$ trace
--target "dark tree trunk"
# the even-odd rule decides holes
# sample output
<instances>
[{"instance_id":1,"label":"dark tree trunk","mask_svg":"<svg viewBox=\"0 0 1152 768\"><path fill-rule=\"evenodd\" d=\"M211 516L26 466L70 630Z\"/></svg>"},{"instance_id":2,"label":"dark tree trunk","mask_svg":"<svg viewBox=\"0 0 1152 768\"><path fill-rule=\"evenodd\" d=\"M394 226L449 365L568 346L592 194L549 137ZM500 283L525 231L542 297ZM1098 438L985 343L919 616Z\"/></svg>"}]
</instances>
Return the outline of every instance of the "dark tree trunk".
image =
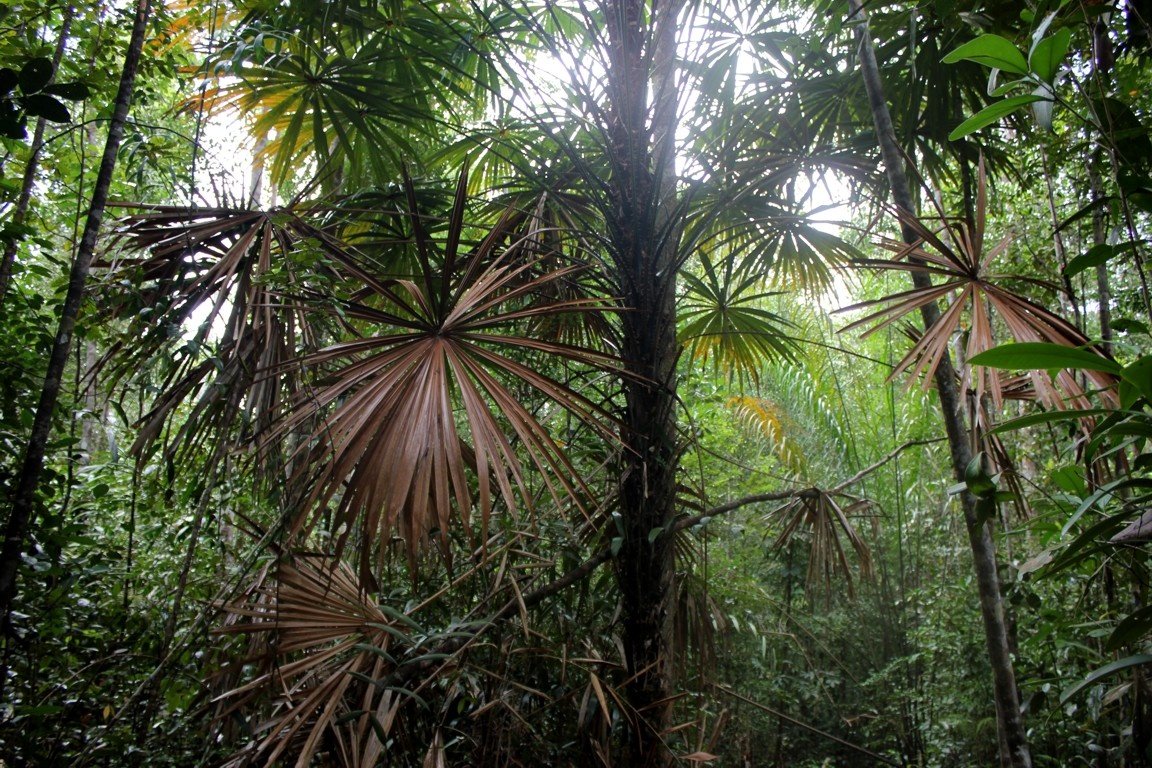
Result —
<instances>
[{"instance_id":1,"label":"dark tree trunk","mask_svg":"<svg viewBox=\"0 0 1152 768\"><path fill-rule=\"evenodd\" d=\"M963 492L961 498L977 582L988 655L993 671L993 685L999 731L1003 745L1001 761L1013 768L1031 768L1031 758L1021 714L998 578L995 550L989 518L996 515L982 515L979 501L971 493ZM886 99L867 23L858 0L848 0L857 27L861 70L894 204L910 212L915 211ZM935 382L950 449L954 475L962 482L973 455L969 442L955 370L949 356L945 353L936 371ZM930 302L921 309L925 327L931 327L939 318L939 308ZM916 288L928 287L931 280L927 272L911 272ZM914 242L919 238L905 227L902 232L905 242Z\"/></svg>"},{"instance_id":2,"label":"dark tree trunk","mask_svg":"<svg viewBox=\"0 0 1152 768\"><path fill-rule=\"evenodd\" d=\"M675 131L675 89L670 87L674 51L676 3L651 8L642 0L607 0L605 7L608 30L608 140L611 165L609 231L622 301L622 354L629 377L625 383L624 446L620 484L621 540L615 568L621 596L626 675L625 692L632 724L626 764L638 768L669 765L672 759L662 741L670 722L672 683L670 632L674 548L672 526L675 515L679 449L675 419L676 383L675 250L678 231L673 216L672 141ZM649 91L654 83L655 109L649 113Z\"/></svg>"},{"instance_id":3,"label":"dark tree trunk","mask_svg":"<svg viewBox=\"0 0 1152 768\"><path fill-rule=\"evenodd\" d=\"M0 557L0 614L6 624L16 590L16 576L27 533L31 524L53 418L73 340L73 335L105 210L118 152L123 136L150 11L150 0L137 0L135 18L122 73L109 124L107 140L96 179L85 226L70 272L68 287L21 471L13 498Z\"/></svg>"}]
</instances>

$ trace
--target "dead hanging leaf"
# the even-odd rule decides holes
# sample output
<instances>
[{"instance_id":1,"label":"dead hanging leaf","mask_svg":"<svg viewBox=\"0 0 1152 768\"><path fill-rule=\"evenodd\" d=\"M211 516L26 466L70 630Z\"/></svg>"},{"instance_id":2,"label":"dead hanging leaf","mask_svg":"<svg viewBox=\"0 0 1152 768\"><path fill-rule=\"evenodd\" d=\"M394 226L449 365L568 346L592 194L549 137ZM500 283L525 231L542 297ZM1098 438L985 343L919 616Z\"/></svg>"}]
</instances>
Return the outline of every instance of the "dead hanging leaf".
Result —
<instances>
[{"instance_id":1,"label":"dead hanging leaf","mask_svg":"<svg viewBox=\"0 0 1152 768\"><path fill-rule=\"evenodd\" d=\"M718 759L718 756L704 751L699 751L680 756L680 759L692 762L701 763L707 763Z\"/></svg>"},{"instance_id":2,"label":"dead hanging leaf","mask_svg":"<svg viewBox=\"0 0 1152 768\"><path fill-rule=\"evenodd\" d=\"M1050 550L1042 550L1042 551L1018 566L1017 569L1019 575L1023 576L1039 569L1053 561L1054 557Z\"/></svg>"},{"instance_id":3,"label":"dead hanging leaf","mask_svg":"<svg viewBox=\"0 0 1152 768\"><path fill-rule=\"evenodd\" d=\"M420 276L414 279L380 276L362 263L346 262L341 267L364 287L352 300L338 302L335 310L359 335L290 363L323 373L318 383L294 399L290 413L265 435L260 447L272 450L297 429L313 429L296 454L298 485L309 489L293 525L293 533L306 533L335 506L331 524L339 554L350 540L357 543L363 575L393 535L403 538L412 565L420 548L434 539L449 558L450 531L459 530L470 539L476 539L472 509L479 509L479 541L485 541L489 518L498 500L510 511L531 507L536 490L528 485L531 474L542 479L554 501L578 506L587 494L580 477L546 424L523 402L530 391L612 441L611 416L568 386L522 361L526 355L541 355L563 365L603 369L616 367L616 358L593 350L539 339L521 332L522 325L555 314L603 311L600 303L587 298L543 303L536 298L550 282L573 275L575 267L540 270L541 256L525 252L510 213L469 245L465 225L464 176L444 234L431 235L409 184L411 230L416 241Z\"/></svg>"},{"instance_id":4,"label":"dead hanging leaf","mask_svg":"<svg viewBox=\"0 0 1152 768\"><path fill-rule=\"evenodd\" d=\"M433 741L428 750L422 763L422 768L447 768L445 749L442 733L438 728L435 733Z\"/></svg>"},{"instance_id":5,"label":"dead hanging leaf","mask_svg":"<svg viewBox=\"0 0 1152 768\"><path fill-rule=\"evenodd\" d=\"M155 368L157 394L139 424L140 432L131 450L139 456L164 434L173 414L179 413L178 426L170 431L165 448L171 452L194 453L201 441L228 434L237 422L258 431L279 413L297 384L296 372L288 369L274 377L261 374L282 367L298 345L312 342L315 331L298 300L290 298L306 280L292 254L306 241L313 247L331 248L291 205L275 210L254 210L242 207L138 206L139 211L122 220L116 234L117 258L97 265L108 272L98 291L104 316L127 321L125 332L99 363L111 385L134 385L141 371ZM174 330L189 326L198 323L190 338Z\"/></svg>"},{"instance_id":6,"label":"dead hanging leaf","mask_svg":"<svg viewBox=\"0 0 1152 768\"><path fill-rule=\"evenodd\" d=\"M849 597L855 597L852 573L841 537L846 538L857 556L861 576L869 579L871 572L871 557L869 548L850 520L851 514L865 511L871 504L868 500L841 495L848 502L842 506L829 492L818 489L795 497L773 514L783 520L783 527L774 546L777 550L784 546L799 532L805 531L810 539L807 580L811 586L822 582L827 588L837 573L845 578Z\"/></svg>"},{"instance_id":7,"label":"dead hanging leaf","mask_svg":"<svg viewBox=\"0 0 1152 768\"><path fill-rule=\"evenodd\" d=\"M943 280L935 284L903 291L878 299L860 302L837 311L873 310L842 328L841 333L865 327L864 337L887 327L925 305L947 302L936 323L925 332L894 368L890 379L908 371L927 388L956 336L964 339L964 360L998 345L993 321L996 317L1016 342L1046 342L1071 347L1093 348L1089 339L1072 324L1035 301L1004 286L1007 281L1026 284L1055 292L1054 285L1031 277L997 274L992 265L1006 251L1014 238L1008 233L994 246L985 250L987 195L986 173L981 159L974 219L966 221L948 217L934 200L938 216L931 221L897 208L896 214L904 228L917 234L913 244L883 238L877 245L895 254L893 259L863 259L856 262L860 267L925 273ZM1088 407L1083 386L1065 369L1053 379L1044 372L1036 372L1030 377L1038 398L1051 408ZM998 373L988 368L960 366L964 387L974 389L979 400L987 392L998 408L1005 396ZM1085 376L1106 398L1113 399L1116 377L1105 372L1085 371Z\"/></svg>"}]
</instances>

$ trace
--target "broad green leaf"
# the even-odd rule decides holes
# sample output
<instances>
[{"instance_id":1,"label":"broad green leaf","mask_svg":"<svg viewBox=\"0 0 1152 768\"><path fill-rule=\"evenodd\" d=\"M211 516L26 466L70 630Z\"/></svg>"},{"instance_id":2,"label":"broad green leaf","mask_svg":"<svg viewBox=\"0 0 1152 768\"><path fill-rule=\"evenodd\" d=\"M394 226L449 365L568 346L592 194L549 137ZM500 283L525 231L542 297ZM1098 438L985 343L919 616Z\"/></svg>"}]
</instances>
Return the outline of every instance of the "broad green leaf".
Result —
<instances>
[{"instance_id":1,"label":"broad green leaf","mask_svg":"<svg viewBox=\"0 0 1152 768\"><path fill-rule=\"evenodd\" d=\"M1126 102L1116 98L1108 97L1094 100L1091 105L1095 121L1103 133L1110 137L1111 144L1116 148L1116 158L1121 167L1119 182L1122 190L1131 198L1135 187L1146 188L1148 183L1146 168L1152 160L1152 141L1147 128L1140 118Z\"/></svg>"},{"instance_id":2,"label":"broad green leaf","mask_svg":"<svg viewBox=\"0 0 1152 768\"><path fill-rule=\"evenodd\" d=\"M1085 409L1081 410L1053 411L1032 414L1007 421L998 425L992 430L992 434L999 434L1041 424L1065 421L1069 421L1080 418L1088 418L1115 413L1110 409Z\"/></svg>"},{"instance_id":3,"label":"broad green leaf","mask_svg":"<svg viewBox=\"0 0 1152 768\"><path fill-rule=\"evenodd\" d=\"M989 125L1025 105L1044 100L1043 97L1031 94L1008 98L990 105L966 120L948 135L949 140L954 141L964 137Z\"/></svg>"},{"instance_id":4,"label":"broad green leaf","mask_svg":"<svg viewBox=\"0 0 1152 768\"><path fill-rule=\"evenodd\" d=\"M1062 28L1049 37L1042 40L1036 45L1031 54L1028 63L1029 67L1034 74L1046 83L1052 83L1067 53L1071 37L1071 30L1067 28Z\"/></svg>"},{"instance_id":5,"label":"broad green leaf","mask_svg":"<svg viewBox=\"0 0 1152 768\"><path fill-rule=\"evenodd\" d=\"M1054 470L1051 474L1053 482L1060 488L1068 493L1081 497L1088 495L1088 488L1083 467L1076 465L1065 465Z\"/></svg>"},{"instance_id":6,"label":"broad green leaf","mask_svg":"<svg viewBox=\"0 0 1152 768\"><path fill-rule=\"evenodd\" d=\"M1092 351L1045 342L1024 342L1004 345L988 350L972 357L969 362L974 365L978 365L1001 369L1020 370L1036 370L1069 369L1100 371L1119 375L1123 369L1119 364Z\"/></svg>"},{"instance_id":7,"label":"broad green leaf","mask_svg":"<svg viewBox=\"0 0 1152 768\"><path fill-rule=\"evenodd\" d=\"M1152 655L1146 654L1135 654L1103 666L1090 673L1085 679L1065 690L1061 695L1061 704L1065 703L1083 689L1117 672L1133 667L1152 663Z\"/></svg>"},{"instance_id":8,"label":"broad green leaf","mask_svg":"<svg viewBox=\"0 0 1152 768\"><path fill-rule=\"evenodd\" d=\"M0 136L15 139L23 139L26 135L25 119L20 109L9 99L0 100Z\"/></svg>"},{"instance_id":9,"label":"broad green leaf","mask_svg":"<svg viewBox=\"0 0 1152 768\"><path fill-rule=\"evenodd\" d=\"M43 93L65 99L74 101L86 99L90 96L90 91L87 85L81 82L73 82L69 83L56 83L46 86L42 91Z\"/></svg>"},{"instance_id":10,"label":"broad green leaf","mask_svg":"<svg viewBox=\"0 0 1152 768\"><path fill-rule=\"evenodd\" d=\"M1107 641L1105 647L1111 651L1117 650L1126 645L1140 639L1152 631L1152 606L1144 606L1126 617L1119 623Z\"/></svg>"},{"instance_id":11,"label":"broad green leaf","mask_svg":"<svg viewBox=\"0 0 1152 768\"><path fill-rule=\"evenodd\" d=\"M19 82L17 73L11 68L5 67L0 69L0 96L4 96L11 92Z\"/></svg>"},{"instance_id":12,"label":"broad green leaf","mask_svg":"<svg viewBox=\"0 0 1152 768\"><path fill-rule=\"evenodd\" d=\"M1149 326L1143 322L1130 318L1119 318L1112 321L1112 326L1113 330L1129 333L1140 333L1149 334Z\"/></svg>"},{"instance_id":13,"label":"broad green leaf","mask_svg":"<svg viewBox=\"0 0 1152 768\"><path fill-rule=\"evenodd\" d=\"M1128 253L1147 240L1135 240L1116 245L1100 244L1094 246L1086 252L1070 261L1064 271L1067 276L1071 277L1085 270L1105 263L1114 257Z\"/></svg>"},{"instance_id":14,"label":"broad green leaf","mask_svg":"<svg viewBox=\"0 0 1152 768\"><path fill-rule=\"evenodd\" d=\"M1113 202L1118 199L1114 196L1108 195L1093 200L1082 207L1068 218L1061 222L1055 231L1059 232L1065 229L1071 225L1095 213L1096 210L1109 207Z\"/></svg>"},{"instance_id":15,"label":"broad green leaf","mask_svg":"<svg viewBox=\"0 0 1152 768\"><path fill-rule=\"evenodd\" d=\"M965 471L965 483L968 490L973 494L979 497L987 497L997 489L993 480L984 469L984 455L981 451L969 463Z\"/></svg>"},{"instance_id":16,"label":"broad green leaf","mask_svg":"<svg viewBox=\"0 0 1152 768\"><path fill-rule=\"evenodd\" d=\"M1000 97L1005 96L1021 86L1026 86L1030 87L1034 84L1029 78L1018 78L1005 83L994 88L991 88L988 95L992 97Z\"/></svg>"},{"instance_id":17,"label":"broad green leaf","mask_svg":"<svg viewBox=\"0 0 1152 768\"><path fill-rule=\"evenodd\" d=\"M25 95L37 93L47 85L54 73L54 67L50 59L43 57L39 57L30 60L23 66L18 76L20 89Z\"/></svg>"},{"instance_id":18,"label":"broad green leaf","mask_svg":"<svg viewBox=\"0 0 1152 768\"><path fill-rule=\"evenodd\" d=\"M50 121L58 123L68 123L71 119L68 109L63 103L48 95L38 93L22 98L26 113L31 116L42 117Z\"/></svg>"},{"instance_id":19,"label":"broad green leaf","mask_svg":"<svg viewBox=\"0 0 1152 768\"><path fill-rule=\"evenodd\" d=\"M1118 253L1113 245L1104 244L1097 244L1084 253L1068 262L1063 271L1066 276L1072 277L1089 268L1102 265Z\"/></svg>"},{"instance_id":20,"label":"broad green leaf","mask_svg":"<svg viewBox=\"0 0 1152 768\"><path fill-rule=\"evenodd\" d=\"M955 63L962 60L971 60L989 67L1001 69L1015 74L1024 75L1029 72L1028 63L1019 49L1007 39L994 34L984 34L979 37L964 44L952 51L943 58L943 63Z\"/></svg>"},{"instance_id":21,"label":"broad green leaf","mask_svg":"<svg viewBox=\"0 0 1152 768\"><path fill-rule=\"evenodd\" d=\"M1152 402L1152 356L1146 355L1124 367L1120 374L1124 380L1136 388L1145 399Z\"/></svg>"}]
</instances>

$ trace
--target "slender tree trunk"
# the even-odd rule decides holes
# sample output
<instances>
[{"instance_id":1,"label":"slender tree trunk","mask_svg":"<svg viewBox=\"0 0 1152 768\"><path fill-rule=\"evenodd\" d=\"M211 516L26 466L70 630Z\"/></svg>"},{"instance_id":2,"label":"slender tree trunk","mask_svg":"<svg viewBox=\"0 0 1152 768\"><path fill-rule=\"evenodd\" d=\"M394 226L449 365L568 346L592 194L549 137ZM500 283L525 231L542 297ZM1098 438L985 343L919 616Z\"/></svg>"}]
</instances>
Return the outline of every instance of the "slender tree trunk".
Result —
<instances>
[{"instance_id":1,"label":"slender tree trunk","mask_svg":"<svg viewBox=\"0 0 1152 768\"><path fill-rule=\"evenodd\" d=\"M1032 762L1020 711L1019 698L1010 651L990 522L996 514L987 515L974 495L964 491L961 498L976 575L988 656L993 670L993 684L998 726L1007 754L1001 754L1001 762L1014 768L1031 768ZM867 23L858 0L848 0L857 28L861 70L894 203L909 212L915 211L903 164L903 158L897 143ZM950 357L945 353L934 376L956 478L962 482L973 456L965 424L956 374ZM925 328L935 325L939 317L939 308L932 302L921 309ZM931 280L927 272L914 271L911 276L917 289L927 287ZM905 242L916 242L916 234L905 227L902 232Z\"/></svg>"},{"instance_id":2,"label":"slender tree trunk","mask_svg":"<svg viewBox=\"0 0 1152 768\"><path fill-rule=\"evenodd\" d=\"M607 129L612 173L608 223L622 295L622 354L629 377L625 383L624 450L620 492L621 540L615 570L621 594L626 674L625 692L633 724L625 764L639 768L671 765L671 756L662 742L671 718L671 602L674 561L673 535L679 454L675 416L677 347L675 333L676 227L669 208L673 202L672 143L675 132L675 90L671 85L677 3L648 6L643 0L605 0L609 48L607 82L610 109ZM655 106L649 123L649 80L655 80Z\"/></svg>"},{"instance_id":3,"label":"slender tree trunk","mask_svg":"<svg viewBox=\"0 0 1152 768\"><path fill-rule=\"evenodd\" d=\"M16 576L27 533L32 523L33 513L55 410L73 339L73 335L105 210L118 152L123 136L150 11L150 0L137 0L133 27L109 126L107 140L95 183L85 226L70 272L68 287L29 440L13 499L0 557L0 614L6 624L16 590Z\"/></svg>"},{"instance_id":4,"label":"slender tree trunk","mask_svg":"<svg viewBox=\"0 0 1152 768\"><path fill-rule=\"evenodd\" d=\"M1098 317L1100 328L1101 348L1106 354L1111 355L1113 337L1111 313L1111 293L1109 272L1107 264L1098 264L1095 269L1097 288ZM1100 206L1093 211L1093 245L1103 245L1107 243L1105 212ZM1094 200L1099 199L1103 196L1103 185L1100 173L1098 157L1093 157L1088 165L1091 195Z\"/></svg>"},{"instance_id":5,"label":"slender tree trunk","mask_svg":"<svg viewBox=\"0 0 1152 768\"><path fill-rule=\"evenodd\" d=\"M19 225L24 223L30 206L32 193L39 170L39 158L42 151L46 122L45 118L37 118L27 163L24 172L20 194L12 218L13 223ZM15 237L5 245L3 254L0 258L0 306L5 301L13 275L15 259L19 246L19 239ZM69 36L75 8L70 4L65 9L57 44L52 58L54 69L58 71Z\"/></svg>"}]
</instances>

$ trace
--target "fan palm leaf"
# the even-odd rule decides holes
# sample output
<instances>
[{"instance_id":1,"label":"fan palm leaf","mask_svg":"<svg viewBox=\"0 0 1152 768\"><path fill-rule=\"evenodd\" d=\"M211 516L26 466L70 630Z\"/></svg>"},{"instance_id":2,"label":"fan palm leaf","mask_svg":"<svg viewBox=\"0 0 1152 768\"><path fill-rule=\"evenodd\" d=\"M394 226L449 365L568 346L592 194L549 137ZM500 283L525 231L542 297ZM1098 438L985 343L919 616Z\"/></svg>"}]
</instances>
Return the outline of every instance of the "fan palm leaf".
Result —
<instances>
[{"instance_id":1,"label":"fan palm leaf","mask_svg":"<svg viewBox=\"0 0 1152 768\"><path fill-rule=\"evenodd\" d=\"M883 238L878 245L896 255L892 259L861 259L858 264L872 269L925 272L942 278L942 282L854 304L838 311L870 310L867 314L843 327L842 332L865 327L865 336L887 327L921 307L941 300L948 302L938 321L923 333L893 370L892 378L908 370L920 377L927 388L954 336L964 330L966 359L997 345L992 317L997 317L1016 342L1042 341L1072 347L1092 347L1091 342L1078 328L1030 298L1001 285L1007 279L1047 289L1052 286L1039 279L998 274L992 269L996 259L1008 249L1013 237L1005 236L990 248L985 249L986 174L982 163L978 170L978 186L974 218L970 220L951 220L939 209L935 223L923 220L904 210L895 211L903 227L915 233L918 239L910 244ZM1042 372L1033 372L1031 380L1038 397L1050 407L1086 407L1083 388L1067 369L1052 379ZM1001 377L991 370L966 368L963 373L966 384L974 389L979 400L987 392L998 406L1004 397ZM1115 377L1105 372L1089 371L1085 375L1108 398L1112 398Z\"/></svg>"},{"instance_id":2,"label":"fan palm leaf","mask_svg":"<svg viewBox=\"0 0 1152 768\"><path fill-rule=\"evenodd\" d=\"M809 538L809 552L807 580L810 585L823 584L827 589L836 573L842 575L846 582L849 596L855 596L852 573L842 536L857 556L861 576L869 579L871 572L871 553L866 543L850 519L853 514L861 513L871 505L870 501L841 494L842 501L838 501L832 493L814 488L812 492L798 495L772 514L782 524L774 548L782 548L797 535L806 534Z\"/></svg>"},{"instance_id":3,"label":"fan palm leaf","mask_svg":"<svg viewBox=\"0 0 1152 768\"><path fill-rule=\"evenodd\" d=\"M408 213L421 273L415 279L380 277L358 262L341 265L364 289L351 299L335 301L334 308L359 336L303 356L288 365L323 371L317 384L296 396L292 410L262 439L262 447L278 444L284 436L315 421L317 425L296 454L301 460L295 477L306 490L292 529L299 533L313 529L331 501L336 506L330 529L338 534L338 551L356 531L365 574L375 549L384 549L393 533L404 539L412 565L420 548L433 534L447 557L452 521L459 519L467 536L473 536L472 509L479 508L482 541L497 499L510 511L532 507L534 495L524 463L537 469L553 499L577 502L584 492L580 478L546 425L523 402L531 391L610 438L605 412L571 388L523 361L528 356L542 356L580 367L614 367L614 359L604 353L520 334L521 325L559 314L601 311L603 303L589 297L548 303L533 300L551 283L574 274L578 266L539 271L541 262L558 254L540 252L538 239L513 226L520 218L509 213L470 245L465 238L466 174L462 174L454 209L438 232L413 206Z\"/></svg>"},{"instance_id":4,"label":"fan palm leaf","mask_svg":"<svg viewBox=\"0 0 1152 768\"><path fill-rule=\"evenodd\" d=\"M410 617L398 612L386 612L367 597L368 591L348 566L330 559L299 554L282 557L271 578L242 598L223 607L230 620L216 634L249 637L252 651L236 667L256 670L254 675L216 698L217 718L225 718L236 712L270 708L270 715L256 727L253 740L228 763L237 766L254 764L307 766L323 744L334 743L346 766L373 766L394 716L395 692L370 684L396 665L392 653L401 656L421 629Z\"/></svg>"},{"instance_id":5,"label":"fan palm leaf","mask_svg":"<svg viewBox=\"0 0 1152 768\"><path fill-rule=\"evenodd\" d=\"M310 317L282 292L301 292L307 278L297 267L295 253L304 241L315 241L316 231L292 207L271 211L234 207L132 206L143 210L124 219L117 238L123 253L102 265L108 270L100 293L108 317L129 320L121 341L116 342L104 360L113 384L127 382L157 361L162 361L157 397L140 422L141 427L132 451L139 454L155 442L179 406L192 399L193 404L167 445L187 453L209 434L222 435L242 416L256 432L273 418L296 383L293 377L277 379L256 375L290 360L300 345L316 344ZM175 355L167 353L174 343L181 348ZM122 286L144 286L127 292Z\"/></svg>"}]
</instances>

